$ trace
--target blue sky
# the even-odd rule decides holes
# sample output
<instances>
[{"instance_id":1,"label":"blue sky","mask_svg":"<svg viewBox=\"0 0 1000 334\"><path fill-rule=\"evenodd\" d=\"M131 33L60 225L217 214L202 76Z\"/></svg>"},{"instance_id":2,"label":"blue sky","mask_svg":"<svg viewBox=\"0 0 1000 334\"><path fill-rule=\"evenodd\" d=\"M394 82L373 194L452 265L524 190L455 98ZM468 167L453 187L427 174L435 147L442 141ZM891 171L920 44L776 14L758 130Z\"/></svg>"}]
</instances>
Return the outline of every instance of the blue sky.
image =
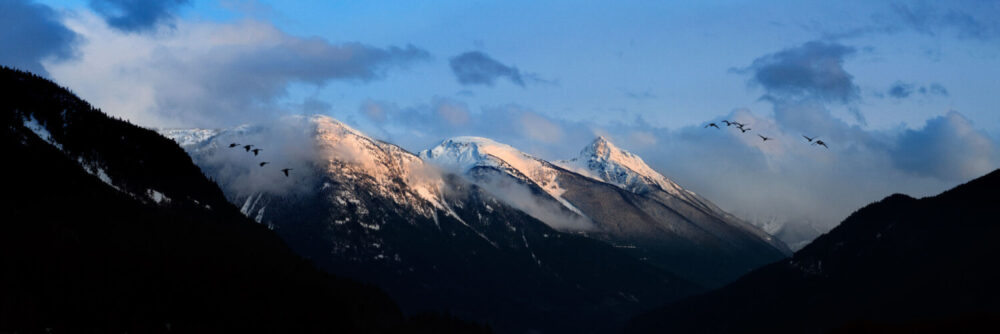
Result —
<instances>
[{"instance_id":1,"label":"blue sky","mask_svg":"<svg viewBox=\"0 0 1000 334\"><path fill-rule=\"evenodd\" d=\"M150 127L225 127L292 114L323 112L415 152L453 135L485 135L549 159L569 158L595 135L603 135L644 157L654 168L748 219L799 222L830 226L861 205L894 192L928 195L998 167L1000 130L1000 3L993 1L910 2L854 1L684 1L322 1L170 0L134 2L121 0L55 1L14 0L5 6L34 6L14 25L48 21L37 30L12 30L64 37L63 28L77 35L72 41L38 38L37 42L12 41L38 52L0 53L0 63L42 72L108 112ZM701 127L708 122L741 117L760 125L756 130L779 139L769 147L728 130L714 134ZM823 153L796 140L804 133L826 137L832 148Z\"/></svg>"}]
</instances>

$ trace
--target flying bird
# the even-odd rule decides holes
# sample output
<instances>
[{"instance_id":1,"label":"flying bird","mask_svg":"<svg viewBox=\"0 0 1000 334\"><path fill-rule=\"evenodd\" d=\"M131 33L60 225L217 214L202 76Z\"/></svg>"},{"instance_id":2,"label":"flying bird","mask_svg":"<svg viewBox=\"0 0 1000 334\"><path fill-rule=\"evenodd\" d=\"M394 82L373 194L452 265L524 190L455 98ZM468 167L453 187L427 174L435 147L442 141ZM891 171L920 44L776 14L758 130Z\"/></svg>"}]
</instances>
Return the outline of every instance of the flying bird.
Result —
<instances>
[{"instance_id":1,"label":"flying bird","mask_svg":"<svg viewBox=\"0 0 1000 334\"><path fill-rule=\"evenodd\" d=\"M242 147L246 150L245 151L249 152L250 150L253 146L254 145L245 145Z\"/></svg>"},{"instance_id":2,"label":"flying bird","mask_svg":"<svg viewBox=\"0 0 1000 334\"><path fill-rule=\"evenodd\" d=\"M228 148L233 148L238 146L241 144L233 142L235 143L233 143L229 144Z\"/></svg>"},{"instance_id":3,"label":"flying bird","mask_svg":"<svg viewBox=\"0 0 1000 334\"><path fill-rule=\"evenodd\" d=\"M262 167L269 163L270 162L265 161L264 162L260 162L259 165L261 167Z\"/></svg>"},{"instance_id":4,"label":"flying bird","mask_svg":"<svg viewBox=\"0 0 1000 334\"><path fill-rule=\"evenodd\" d=\"M763 135L758 134L759 137L765 142L769 140L772 140L773 138L763 136Z\"/></svg>"},{"instance_id":5,"label":"flying bird","mask_svg":"<svg viewBox=\"0 0 1000 334\"><path fill-rule=\"evenodd\" d=\"M743 132L741 133L745 133L751 130L751 128L747 128L739 127L739 130Z\"/></svg>"},{"instance_id":6,"label":"flying bird","mask_svg":"<svg viewBox=\"0 0 1000 334\"><path fill-rule=\"evenodd\" d=\"M256 148L252 150L251 150L254 154L256 157L261 150L262 152L262 149Z\"/></svg>"},{"instance_id":7,"label":"flying bird","mask_svg":"<svg viewBox=\"0 0 1000 334\"><path fill-rule=\"evenodd\" d=\"M738 128L742 128L748 124L741 123L736 121L732 121L731 123L736 125Z\"/></svg>"},{"instance_id":8,"label":"flying bird","mask_svg":"<svg viewBox=\"0 0 1000 334\"><path fill-rule=\"evenodd\" d=\"M803 135L802 135L804 138L808 140L808 142L814 142L812 141L818 137L810 137Z\"/></svg>"},{"instance_id":9,"label":"flying bird","mask_svg":"<svg viewBox=\"0 0 1000 334\"><path fill-rule=\"evenodd\" d=\"M709 124L704 127L706 128L711 127L715 127L716 129L720 129L718 125L715 123L709 123Z\"/></svg>"},{"instance_id":10,"label":"flying bird","mask_svg":"<svg viewBox=\"0 0 1000 334\"><path fill-rule=\"evenodd\" d=\"M820 145L828 149L829 148L826 144L826 143L821 140L817 140L813 145Z\"/></svg>"},{"instance_id":11,"label":"flying bird","mask_svg":"<svg viewBox=\"0 0 1000 334\"><path fill-rule=\"evenodd\" d=\"M727 125L728 128L730 126L736 123L732 122L731 122L727 120L724 120L720 121Z\"/></svg>"},{"instance_id":12,"label":"flying bird","mask_svg":"<svg viewBox=\"0 0 1000 334\"><path fill-rule=\"evenodd\" d=\"M282 171L287 178L289 175L289 171L293 170L290 168L283 168L285 169L281 169L281 173Z\"/></svg>"}]
</instances>

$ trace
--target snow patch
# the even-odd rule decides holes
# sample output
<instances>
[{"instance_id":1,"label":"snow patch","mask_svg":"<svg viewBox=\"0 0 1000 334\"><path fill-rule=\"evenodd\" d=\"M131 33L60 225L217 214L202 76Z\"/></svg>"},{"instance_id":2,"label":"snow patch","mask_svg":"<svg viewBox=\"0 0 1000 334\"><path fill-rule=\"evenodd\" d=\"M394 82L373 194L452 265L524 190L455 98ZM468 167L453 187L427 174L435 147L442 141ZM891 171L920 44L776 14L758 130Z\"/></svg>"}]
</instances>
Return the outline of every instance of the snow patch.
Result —
<instances>
[{"instance_id":1,"label":"snow patch","mask_svg":"<svg viewBox=\"0 0 1000 334\"><path fill-rule=\"evenodd\" d=\"M171 200L170 198L166 196L162 193L153 189L148 189L146 193L147 197L148 197L156 203L159 204L165 204L170 202Z\"/></svg>"},{"instance_id":2,"label":"snow patch","mask_svg":"<svg viewBox=\"0 0 1000 334\"><path fill-rule=\"evenodd\" d=\"M23 125L37 135L41 139L50 144L56 147L60 150L63 150L63 146L55 141L50 133L45 126L40 123L35 119L33 115L29 115L28 117L23 119Z\"/></svg>"}]
</instances>

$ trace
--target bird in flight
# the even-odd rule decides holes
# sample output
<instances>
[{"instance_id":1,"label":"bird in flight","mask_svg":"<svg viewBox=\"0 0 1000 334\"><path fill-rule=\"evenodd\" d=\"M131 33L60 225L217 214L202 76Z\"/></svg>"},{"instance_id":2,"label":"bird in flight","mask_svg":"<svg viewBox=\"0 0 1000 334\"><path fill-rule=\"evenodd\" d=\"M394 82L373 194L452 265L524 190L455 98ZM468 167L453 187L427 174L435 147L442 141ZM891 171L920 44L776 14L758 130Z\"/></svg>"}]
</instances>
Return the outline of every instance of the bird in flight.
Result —
<instances>
[{"instance_id":1,"label":"bird in flight","mask_svg":"<svg viewBox=\"0 0 1000 334\"><path fill-rule=\"evenodd\" d=\"M826 148L830 148L826 145L826 143L821 140L817 140L813 145L820 145Z\"/></svg>"},{"instance_id":2,"label":"bird in flight","mask_svg":"<svg viewBox=\"0 0 1000 334\"><path fill-rule=\"evenodd\" d=\"M233 143L229 144L228 148L233 148L238 146L241 144L233 142L235 143Z\"/></svg>"},{"instance_id":3,"label":"bird in flight","mask_svg":"<svg viewBox=\"0 0 1000 334\"><path fill-rule=\"evenodd\" d=\"M251 150L254 154L256 157L261 150L262 152L262 149L257 148Z\"/></svg>"},{"instance_id":4,"label":"bird in flight","mask_svg":"<svg viewBox=\"0 0 1000 334\"><path fill-rule=\"evenodd\" d=\"M803 135L804 138L808 140L808 142L814 142L812 141L818 137L810 137Z\"/></svg>"},{"instance_id":5,"label":"bird in flight","mask_svg":"<svg viewBox=\"0 0 1000 334\"><path fill-rule=\"evenodd\" d=\"M774 138L764 136L759 134L757 135L765 142L769 140L771 140Z\"/></svg>"},{"instance_id":6,"label":"bird in flight","mask_svg":"<svg viewBox=\"0 0 1000 334\"><path fill-rule=\"evenodd\" d=\"M749 128L739 127L739 130L743 132L741 133L745 133L751 130L751 128Z\"/></svg>"},{"instance_id":7,"label":"bird in flight","mask_svg":"<svg viewBox=\"0 0 1000 334\"><path fill-rule=\"evenodd\" d=\"M734 122L732 122L727 120L723 120L720 122L723 122L728 127L736 123Z\"/></svg>"},{"instance_id":8,"label":"bird in flight","mask_svg":"<svg viewBox=\"0 0 1000 334\"><path fill-rule=\"evenodd\" d=\"M289 171L293 170L290 168L283 168L285 169L281 169L281 173L282 171L287 178L289 175Z\"/></svg>"},{"instance_id":9,"label":"bird in flight","mask_svg":"<svg viewBox=\"0 0 1000 334\"><path fill-rule=\"evenodd\" d=\"M742 129L743 127L747 125L748 124L741 123L736 121L732 121L731 123L736 125L738 129L739 128Z\"/></svg>"},{"instance_id":10,"label":"bird in flight","mask_svg":"<svg viewBox=\"0 0 1000 334\"><path fill-rule=\"evenodd\" d=\"M260 162L259 165L261 167L262 167L269 163L270 162L265 161L264 162Z\"/></svg>"},{"instance_id":11,"label":"bird in flight","mask_svg":"<svg viewBox=\"0 0 1000 334\"><path fill-rule=\"evenodd\" d=\"M250 150L253 146L254 145L245 145L242 147L246 150L245 151L249 152Z\"/></svg>"},{"instance_id":12,"label":"bird in flight","mask_svg":"<svg viewBox=\"0 0 1000 334\"><path fill-rule=\"evenodd\" d=\"M718 125L715 123L709 123L709 124L704 127L706 128L711 127L715 127L716 129L720 129Z\"/></svg>"}]
</instances>

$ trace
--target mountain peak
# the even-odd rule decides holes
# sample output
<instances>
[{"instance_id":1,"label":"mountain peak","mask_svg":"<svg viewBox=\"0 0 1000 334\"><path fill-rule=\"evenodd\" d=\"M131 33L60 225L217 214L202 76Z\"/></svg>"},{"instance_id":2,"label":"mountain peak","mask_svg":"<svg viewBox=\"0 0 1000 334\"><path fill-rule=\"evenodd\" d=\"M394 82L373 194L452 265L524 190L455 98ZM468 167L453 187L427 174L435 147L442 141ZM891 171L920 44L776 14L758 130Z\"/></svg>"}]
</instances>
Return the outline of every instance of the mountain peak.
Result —
<instances>
[{"instance_id":1,"label":"mountain peak","mask_svg":"<svg viewBox=\"0 0 1000 334\"><path fill-rule=\"evenodd\" d=\"M582 149L578 157L570 160L558 162L562 167L602 181L614 184L634 192L646 192L650 186L658 187L672 194L687 196L692 195L689 191L685 190L646 164L642 158L637 155L616 146L605 136L598 136L587 146Z\"/></svg>"},{"instance_id":2,"label":"mountain peak","mask_svg":"<svg viewBox=\"0 0 1000 334\"><path fill-rule=\"evenodd\" d=\"M603 136L597 136L591 143L591 144L584 148L580 155L584 156L605 157L605 158L609 157L611 153L615 151L619 151L619 149L610 142L607 137Z\"/></svg>"}]
</instances>

